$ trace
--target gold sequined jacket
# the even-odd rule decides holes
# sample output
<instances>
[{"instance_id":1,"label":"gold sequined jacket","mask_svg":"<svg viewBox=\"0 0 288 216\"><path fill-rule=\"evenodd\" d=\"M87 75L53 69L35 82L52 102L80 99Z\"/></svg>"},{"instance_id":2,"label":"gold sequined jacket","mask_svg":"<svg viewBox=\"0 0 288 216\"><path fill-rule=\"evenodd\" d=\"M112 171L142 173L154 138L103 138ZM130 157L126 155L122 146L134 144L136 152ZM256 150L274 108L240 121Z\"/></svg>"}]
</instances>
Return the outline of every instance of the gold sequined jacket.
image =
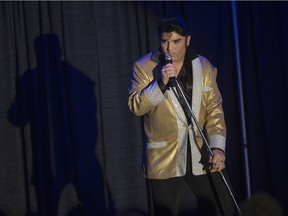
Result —
<instances>
[{"instance_id":1,"label":"gold sequined jacket","mask_svg":"<svg viewBox=\"0 0 288 216\"><path fill-rule=\"evenodd\" d=\"M161 72L158 63L155 59L156 52L151 52L135 62L132 68L132 74L129 88L128 107L136 116L143 116L144 128L146 137L145 144L145 151L141 171L142 176L153 179L166 179L172 177L177 177L185 175L186 171L187 149L187 139L190 139L192 164L192 171L194 175L201 175L206 173L203 167L203 140L195 124L188 125L186 117L180 104L172 90L168 90L163 94L159 87L157 80ZM219 148L225 151L226 133L226 129L222 104L222 98L216 82L217 70L205 57L199 55L191 61L193 74L192 103L192 110L201 128L205 130L206 138L211 148Z\"/></svg>"}]
</instances>

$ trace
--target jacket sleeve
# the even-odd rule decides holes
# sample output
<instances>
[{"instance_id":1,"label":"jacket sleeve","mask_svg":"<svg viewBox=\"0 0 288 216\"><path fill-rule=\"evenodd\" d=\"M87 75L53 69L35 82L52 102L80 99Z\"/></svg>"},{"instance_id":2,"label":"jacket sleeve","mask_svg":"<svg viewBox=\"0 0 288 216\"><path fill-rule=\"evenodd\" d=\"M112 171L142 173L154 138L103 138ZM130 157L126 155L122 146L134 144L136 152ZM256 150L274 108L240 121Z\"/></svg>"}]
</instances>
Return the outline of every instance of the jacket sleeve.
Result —
<instances>
[{"instance_id":1,"label":"jacket sleeve","mask_svg":"<svg viewBox=\"0 0 288 216\"><path fill-rule=\"evenodd\" d=\"M160 103L166 99L161 90L159 87L157 80L152 77L152 74L150 77L148 74L141 66L140 64L136 63L135 63L132 68L132 74L129 87L129 91L128 106L131 111L137 116L141 116L153 109Z\"/></svg>"},{"instance_id":2,"label":"jacket sleeve","mask_svg":"<svg viewBox=\"0 0 288 216\"><path fill-rule=\"evenodd\" d=\"M211 148L219 148L223 150L225 153L226 137L226 128L223 109L222 106L222 98L216 81L217 73L217 69L212 66L211 66L208 72L207 77L208 75L207 80L209 80L207 88L208 88L207 92L205 92L206 96L206 100L205 101L206 105L205 124L205 128L209 142Z\"/></svg>"}]
</instances>

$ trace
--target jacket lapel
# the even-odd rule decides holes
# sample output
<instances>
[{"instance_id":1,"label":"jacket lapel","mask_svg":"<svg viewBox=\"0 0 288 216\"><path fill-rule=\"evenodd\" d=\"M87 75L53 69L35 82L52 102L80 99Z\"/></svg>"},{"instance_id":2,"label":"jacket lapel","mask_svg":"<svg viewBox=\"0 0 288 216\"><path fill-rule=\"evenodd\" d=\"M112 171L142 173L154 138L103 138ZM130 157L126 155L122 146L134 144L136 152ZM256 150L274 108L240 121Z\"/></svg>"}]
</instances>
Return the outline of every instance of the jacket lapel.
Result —
<instances>
[{"instance_id":1,"label":"jacket lapel","mask_svg":"<svg viewBox=\"0 0 288 216\"><path fill-rule=\"evenodd\" d=\"M193 75L193 80L192 99L192 105L193 103L192 109L197 121L199 120L199 116L201 103L202 93L202 89L203 75L201 63L199 57L192 61ZM197 129L194 123L194 127L195 131Z\"/></svg>"},{"instance_id":2,"label":"jacket lapel","mask_svg":"<svg viewBox=\"0 0 288 216\"><path fill-rule=\"evenodd\" d=\"M192 104L190 104L190 105L195 116L197 120L199 120L199 116L201 103L202 91L202 86L203 76L201 63L199 58L197 58L192 61L193 75L193 80L192 99ZM183 110L175 94L175 92L177 96L177 92L175 88L168 91L168 93L174 107L176 114L182 122L188 123L187 122L187 121ZM197 129L194 125L194 129L196 130Z\"/></svg>"}]
</instances>

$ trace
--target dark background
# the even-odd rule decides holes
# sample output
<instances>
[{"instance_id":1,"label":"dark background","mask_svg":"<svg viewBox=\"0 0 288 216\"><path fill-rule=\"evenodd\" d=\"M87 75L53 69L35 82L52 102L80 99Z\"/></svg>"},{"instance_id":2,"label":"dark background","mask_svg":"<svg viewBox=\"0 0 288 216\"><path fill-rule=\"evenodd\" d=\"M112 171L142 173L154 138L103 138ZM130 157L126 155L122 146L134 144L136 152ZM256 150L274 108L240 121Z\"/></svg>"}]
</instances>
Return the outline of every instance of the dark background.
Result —
<instances>
[{"instance_id":1,"label":"dark background","mask_svg":"<svg viewBox=\"0 0 288 216\"><path fill-rule=\"evenodd\" d=\"M146 215L148 211L148 198L145 180L138 175L142 152L143 137L140 118L136 117L128 110L127 101L129 81L133 62L146 53L158 48L157 21L164 16L172 16L177 13L185 18L190 27L192 36L192 46L196 52L208 58L218 69L218 84L223 96L226 121L228 129L227 146L227 167L236 200L241 203L259 193L264 193L283 207L287 205L288 195L287 155L288 149L287 135L288 85L288 26L287 22L288 2L235 2L235 14L232 9L233 2L191 2L187 1L171 2L118 2L0 2L0 9L0 193L0 215ZM236 15L237 22L232 18ZM288 213L284 208L284 215Z\"/></svg>"}]
</instances>

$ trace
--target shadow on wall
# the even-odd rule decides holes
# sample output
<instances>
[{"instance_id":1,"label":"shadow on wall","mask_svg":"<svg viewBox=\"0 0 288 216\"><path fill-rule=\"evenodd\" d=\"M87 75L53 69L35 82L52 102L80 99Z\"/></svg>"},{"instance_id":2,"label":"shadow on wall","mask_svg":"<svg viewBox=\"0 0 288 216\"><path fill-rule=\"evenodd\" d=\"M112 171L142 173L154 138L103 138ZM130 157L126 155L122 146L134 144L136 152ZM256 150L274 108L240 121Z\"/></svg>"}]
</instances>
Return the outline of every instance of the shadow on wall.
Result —
<instances>
[{"instance_id":1,"label":"shadow on wall","mask_svg":"<svg viewBox=\"0 0 288 216\"><path fill-rule=\"evenodd\" d=\"M61 51L58 36L53 34L36 37L34 42L37 59L37 68L27 71L21 76L16 77L16 93L15 100L8 112L8 116L12 124L22 129L22 143L26 149L31 149L31 156L27 151L27 161L23 161L27 168L32 166L32 173L29 174L26 186L30 192L35 191L36 196L29 202L30 206L38 206L34 209L28 210L27 215L42 215L46 216L57 215L105 215L105 200L108 201L111 214L115 213L113 202L108 189L108 197L105 196L103 174L100 164L95 155L95 149L97 141L96 99L94 92L94 83L82 72L75 68L67 62L61 60ZM23 129L29 123L29 130Z\"/></svg>"},{"instance_id":2,"label":"shadow on wall","mask_svg":"<svg viewBox=\"0 0 288 216\"><path fill-rule=\"evenodd\" d=\"M243 216L283 216L283 210L279 202L273 197L267 193L263 192L259 193L256 193L252 195L250 199L246 200L240 204L240 208Z\"/></svg>"}]
</instances>

